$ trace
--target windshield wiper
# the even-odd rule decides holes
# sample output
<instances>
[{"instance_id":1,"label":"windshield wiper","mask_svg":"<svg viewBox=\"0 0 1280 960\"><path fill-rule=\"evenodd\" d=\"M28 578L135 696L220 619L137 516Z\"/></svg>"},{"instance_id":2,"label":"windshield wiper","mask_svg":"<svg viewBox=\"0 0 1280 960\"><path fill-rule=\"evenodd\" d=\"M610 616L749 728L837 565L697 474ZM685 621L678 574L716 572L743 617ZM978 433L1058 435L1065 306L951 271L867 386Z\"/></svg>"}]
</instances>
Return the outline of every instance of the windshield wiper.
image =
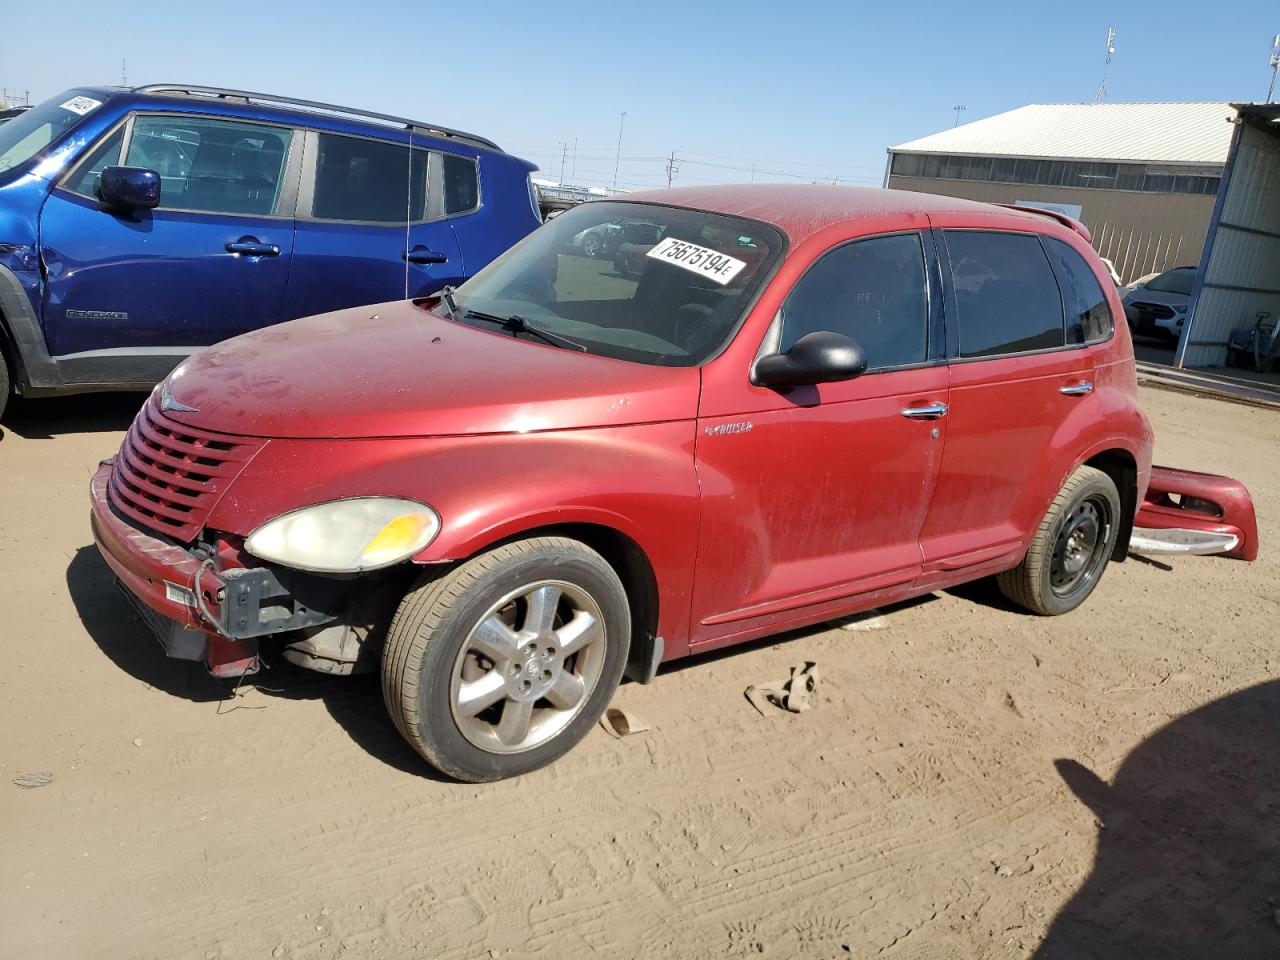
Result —
<instances>
[{"instance_id":1,"label":"windshield wiper","mask_svg":"<svg viewBox=\"0 0 1280 960\"><path fill-rule=\"evenodd\" d=\"M458 303L456 299L455 289L450 285L445 285L440 291L439 296L441 304L444 306L450 320L456 320L459 312Z\"/></svg>"},{"instance_id":2,"label":"windshield wiper","mask_svg":"<svg viewBox=\"0 0 1280 960\"><path fill-rule=\"evenodd\" d=\"M497 324L514 333L526 333L552 345L580 352L587 352L586 346L571 339L530 324L524 317L515 314L505 317L468 308L464 315Z\"/></svg>"}]
</instances>

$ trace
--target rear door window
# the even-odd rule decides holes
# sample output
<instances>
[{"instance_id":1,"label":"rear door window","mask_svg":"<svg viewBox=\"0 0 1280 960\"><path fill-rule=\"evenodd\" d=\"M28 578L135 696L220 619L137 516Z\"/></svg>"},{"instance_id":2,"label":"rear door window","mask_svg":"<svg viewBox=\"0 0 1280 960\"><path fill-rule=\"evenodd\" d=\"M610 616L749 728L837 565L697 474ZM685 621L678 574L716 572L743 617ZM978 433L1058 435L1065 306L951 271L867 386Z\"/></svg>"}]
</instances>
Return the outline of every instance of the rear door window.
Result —
<instances>
[{"instance_id":1,"label":"rear door window","mask_svg":"<svg viewBox=\"0 0 1280 960\"><path fill-rule=\"evenodd\" d=\"M414 150L410 171L410 152L407 146L380 141L320 132L317 136L317 152L311 216L316 219L371 223L402 223L424 219L427 167L427 154Z\"/></svg>"},{"instance_id":2,"label":"rear door window","mask_svg":"<svg viewBox=\"0 0 1280 960\"><path fill-rule=\"evenodd\" d=\"M1109 338L1113 332L1114 322L1110 307L1096 276L1082 257L1067 244L1057 239L1045 237L1045 246L1058 279L1065 310L1067 343L1074 344L1101 342Z\"/></svg>"},{"instance_id":3,"label":"rear door window","mask_svg":"<svg viewBox=\"0 0 1280 960\"><path fill-rule=\"evenodd\" d=\"M966 358L1021 353L1065 346L1062 299L1048 260L1037 236L998 232L948 230L946 238L958 316L958 355Z\"/></svg>"},{"instance_id":4,"label":"rear door window","mask_svg":"<svg viewBox=\"0 0 1280 960\"><path fill-rule=\"evenodd\" d=\"M155 170L161 177L160 208L204 212L268 215L274 213L280 190L286 155L292 134L289 128L191 117L142 115L135 118L124 164Z\"/></svg>"},{"instance_id":5,"label":"rear door window","mask_svg":"<svg viewBox=\"0 0 1280 960\"><path fill-rule=\"evenodd\" d=\"M928 292L923 249L919 235L913 233L854 241L828 252L809 269L797 283L784 303L781 351L786 351L805 334L821 331L832 331L851 337L862 347L870 369L892 367L924 362L927 358Z\"/></svg>"}]
</instances>

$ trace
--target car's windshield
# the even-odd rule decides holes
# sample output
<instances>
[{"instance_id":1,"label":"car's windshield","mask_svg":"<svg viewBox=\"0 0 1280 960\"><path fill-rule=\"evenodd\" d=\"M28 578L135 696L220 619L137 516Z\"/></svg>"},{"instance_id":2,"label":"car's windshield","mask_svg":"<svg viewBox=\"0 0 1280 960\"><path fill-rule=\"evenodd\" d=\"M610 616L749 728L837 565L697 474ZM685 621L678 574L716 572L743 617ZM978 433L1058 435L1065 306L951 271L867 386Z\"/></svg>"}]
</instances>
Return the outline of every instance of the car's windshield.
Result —
<instances>
[{"instance_id":1,"label":"car's windshield","mask_svg":"<svg viewBox=\"0 0 1280 960\"><path fill-rule=\"evenodd\" d=\"M775 228L755 221L687 209L635 203L593 201L570 210L548 223L458 289L458 320L470 323L469 309L502 318L517 316L529 325L571 340L598 355L664 366L697 366L718 351L732 334L784 250L783 237ZM584 236L601 238L601 243L583 243ZM520 335L519 322L512 326L513 335Z\"/></svg>"},{"instance_id":2,"label":"car's windshield","mask_svg":"<svg viewBox=\"0 0 1280 960\"><path fill-rule=\"evenodd\" d=\"M73 91L68 91L32 109L25 111L0 126L0 174L27 161L59 138L88 114L101 105L101 100Z\"/></svg>"},{"instance_id":3,"label":"car's windshield","mask_svg":"<svg viewBox=\"0 0 1280 960\"><path fill-rule=\"evenodd\" d=\"M1194 271L1189 269L1176 269L1162 274L1150 281L1147 285L1148 290L1188 295L1191 293L1194 277Z\"/></svg>"}]
</instances>

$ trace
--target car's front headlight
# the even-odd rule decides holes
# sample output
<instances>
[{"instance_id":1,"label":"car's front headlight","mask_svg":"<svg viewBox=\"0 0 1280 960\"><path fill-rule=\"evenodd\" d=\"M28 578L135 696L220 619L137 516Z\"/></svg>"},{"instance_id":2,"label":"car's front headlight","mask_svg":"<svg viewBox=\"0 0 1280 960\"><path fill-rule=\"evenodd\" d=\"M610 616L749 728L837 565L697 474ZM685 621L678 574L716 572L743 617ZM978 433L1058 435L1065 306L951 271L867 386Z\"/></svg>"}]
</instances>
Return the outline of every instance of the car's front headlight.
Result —
<instances>
[{"instance_id":1,"label":"car's front headlight","mask_svg":"<svg viewBox=\"0 0 1280 960\"><path fill-rule=\"evenodd\" d=\"M410 500L381 497L363 497L329 502L300 509L273 519L256 530L246 540L245 549L256 557L299 569L320 572L360 572L384 567L407 559L428 545L440 530L439 516L429 507Z\"/></svg>"}]
</instances>

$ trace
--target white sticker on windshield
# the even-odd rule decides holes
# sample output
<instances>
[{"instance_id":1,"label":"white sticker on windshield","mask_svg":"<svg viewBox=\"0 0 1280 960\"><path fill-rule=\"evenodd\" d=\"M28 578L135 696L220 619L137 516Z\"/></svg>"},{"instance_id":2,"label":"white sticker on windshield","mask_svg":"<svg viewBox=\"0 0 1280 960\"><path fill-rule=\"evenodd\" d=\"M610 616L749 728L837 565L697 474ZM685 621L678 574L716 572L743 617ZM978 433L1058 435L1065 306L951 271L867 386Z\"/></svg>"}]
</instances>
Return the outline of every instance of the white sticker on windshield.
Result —
<instances>
[{"instance_id":1,"label":"white sticker on windshield","mask_svg":"<svg viewBox=\"0 0 1280 960\"><path fill-rule=\"evenodd\" d=\"M717 283L723 285L728 283L746 266L745 262L714 250L672 237L667 237L646 253L648 257L667 262L708 277Z\"/></svg>"},{"instance_id":2,"label":"white sticker on windshield","mask_svg":"<svg viewBox=\"0 0 1280 960\"><path fill-rule=\"evenodd\" d=\"M77 96L59 105L64 109L68 110L78 115L83 116L100 106L102 102L86 96Z\"/></svg>"}]
</instances>

